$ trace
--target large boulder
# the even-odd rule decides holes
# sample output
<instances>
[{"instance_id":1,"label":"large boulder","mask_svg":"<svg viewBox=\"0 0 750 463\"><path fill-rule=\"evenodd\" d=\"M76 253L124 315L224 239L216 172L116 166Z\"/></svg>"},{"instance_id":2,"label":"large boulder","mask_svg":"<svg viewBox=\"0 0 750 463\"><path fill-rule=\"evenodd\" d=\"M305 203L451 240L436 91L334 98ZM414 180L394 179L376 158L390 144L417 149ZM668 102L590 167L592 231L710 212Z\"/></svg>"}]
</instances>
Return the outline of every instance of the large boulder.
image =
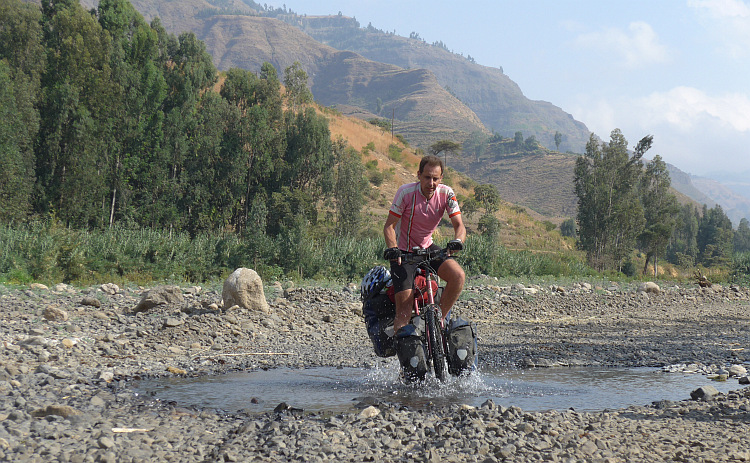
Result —
<instances>
[{"instance_id":1,"label":"large boulder","mask_svg":"<svg viewBox=\"0 0 750 463\"><path fill-rule=\"evenodd\" d=\"M238 268L228 277L224 283L222 292L223 304L225 310L236 305L249 310L260 311L267 314L271 312L265 297L262 280L255 270L244 268Z\"/></svg>"},{"instance_id":2,"label":"large boulder","mask_svg":"<svg viewBox=\"0 0 750 463\"><path fill-rule=\"evenodd\" d=\"M660 288L656 283L649 281L650 282L645 282L640 285L638 289L638 292L644 292L648 294L657 294L660 292Z\"/></svg>"},{"instance_id":3,"label":"large boulder","mask_svg":"<svg viewBox=\"0 0 750 463\"><path fill-rule=\"evenodd\" d=\"M166 285L154 288L145 292L137 306L134 308L134 312L145 312L150 310L157 306L161 305L177 303L182 303L184 300L181 289L177 286Z\"/></svg>"}]
</instances>

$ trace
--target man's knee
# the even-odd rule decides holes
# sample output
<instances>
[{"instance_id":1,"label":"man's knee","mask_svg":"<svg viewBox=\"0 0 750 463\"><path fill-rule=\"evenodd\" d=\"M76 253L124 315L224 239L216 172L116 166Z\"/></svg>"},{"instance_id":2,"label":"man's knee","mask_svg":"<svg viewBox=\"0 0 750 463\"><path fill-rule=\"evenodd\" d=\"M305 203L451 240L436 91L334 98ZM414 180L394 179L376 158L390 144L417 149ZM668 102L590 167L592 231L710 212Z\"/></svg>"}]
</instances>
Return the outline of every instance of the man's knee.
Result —
<instances>
[{"instance_id":1,"label":"man's knee","mask_svg":"<svg viewBox=\"0 0 750 463\"><path fill-rule=\"evenodd\" d=\"M465 280L465 272L461 266L453 259L446 261L440 269L444 271L438 274L443 273L439 276L448 283L455 284L463 287Z\"/></svg>"}]
</instances>

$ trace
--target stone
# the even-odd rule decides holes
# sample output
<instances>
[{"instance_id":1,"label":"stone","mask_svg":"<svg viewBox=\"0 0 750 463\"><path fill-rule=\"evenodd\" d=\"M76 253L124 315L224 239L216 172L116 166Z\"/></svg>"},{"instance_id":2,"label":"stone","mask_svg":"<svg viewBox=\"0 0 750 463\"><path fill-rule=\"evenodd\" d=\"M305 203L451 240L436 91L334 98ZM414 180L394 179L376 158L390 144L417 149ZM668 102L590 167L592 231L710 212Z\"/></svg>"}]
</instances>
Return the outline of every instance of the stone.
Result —
<instances>
[{"instance_id":1,"label":"stone","mask_svg":"<svg viewBox=\"0 0 750 463\"><path fill-rule=\"evenodd\" d=\"M113 448L115 444L112 438L105 436L103 436L99 438L98 443L99 447L103 449L108 449Z\"/></svg>"},{"instance_id":2,"label":"stone","mask_svg":"<svg viewBox=\"0 0 750 463\"><path fill-rule=\"evenodd\" d=\"M82 413L70 406L57 404L53 404L41 409L39 409L33 412L32 411L32 416L39 417L46 417L52 415L60 416L64 418L75 415L79 415Z\"/></svg>"},{"instance_id":3,"label":"stone","mask_svg":"<svg viewBox=\"0 0 750 463\"><path fill-rule=\"evenodd\" d=\"M167 366L167 371L173 374L178 375L186 375L187 373L187 371L173 366L169 366L168 368Z\"/></svg>"},{"instance_id":4,"label":"stone","mask_svg":"<svg viewBox=\"0 0 750 463\"><path fill-rule=\"evenodd\" d=\"M43 313L43 316L46 320L54 322L62 322L68 320L68 313L60 308L49 306L51 307L46 307Z\"/></svg>"},{"instance_id":5,"label":"stone","mask_svg":"<svg viewBox=\"0 0 750 463\"><path fill-rule=\"evenodd\" d=\"M640 284L638 288L638 292L641 292L649 294L657 294L661 292L660 288L656 283L649 281L650 282L645 282Z\"/></svg>"},{"instance_id":6,"label":"stone","mask_svg":"<svg viewBox=\"0 0 750 463\"><path fill-rule=\"evenodd\" d=\"M31 284L30 285L30 289L35 290L39 290L48 291L49 289L46 285L39 283L33 283Z\"/></svg>"},{"instance_id":7,"label":"stone","mask_svg":"<svg viewBox=\"0 0 750 463\"><path fill-rule=\"evenodd\" d=\"M76 341L70 338L64 338L61 342L64 347L69 348L73 348L77 343Z\"/></svg>"},{"instance_id":8,"label":"stone","mask_svg":"<svg viewBox=\"0 0 750 463\"><path fill-rule=\"evenodd\" d=\"M100 290L105 293L110 295L114 295L118 293L120 290L119 286L113 283L105 283L100 286Z\"/></svg>"},{"instance_id":9,"label":"stone","mask_svg":"<svg viewBox=\"0 0 750 463\"><path fill-rule=\"evenodd\" d=\"M741 377L747 375L747 370L744 366L737 364L733 365L728 368L728 374L731 376Z\"/></svg>"},{"instance_id":10,"label":"stone","mask_svg":"<svg viewBox=\"0 0 750 463\"><path fill-rule=\"evenodd\" d=\"M369 406L361 411L359 415L359 418L364 419L368 419L376 416L380 414L380 409L374 406Z\"/></svg>"},{"instance_id":11,"label":"stone","mask_svg":"<svg viewBox=\"0 0 750 463\"><path fill-rule=\"evenodd\" d=\"M101 307L101 301L95 297L87 296L81 300L80 304L84 306L88 306L97 308Z\"/></svg>"},{"instance_id":12,"label":"stone","mask_svg":"<svg viewBox=\"0 0 750 463\"><path fill-rule=\"evenodd\" d=\"M169 317L164 322L164 327L176 327L181 325L184 324L184 320L179 318Z\"/></svg>"},{"instance_id":13,"label":"stone","mask_svg":"<svg viewBox=\"0 0 750 463\"><path fill-rule=\"evenodd\" d=\"M255 270L244 268L237 268L227 279L224 283L222 292L223 304L225 308L237 305L245 309L262 312L266 314L270 313L270 309L265 297L262 280Z\"/></svg>"},{"instance_id":14,"label":"stone","mask_svg":"<svg viewBox=\"0 0 750 463\"><path fill-rule=\"evenodd\" d=\"M166 285L151 289L145 292L137 306L133 310L135 313L146 312L157 306L184 302L184 298L180 289L178 286Z\"/></svg>"},{"instance_id":15,"label":"stone","mask_svg":"<svg viewBox=\"0 0 750 463\"><path fill-rule=\"evenodd\" d=\"M710 400L714 396L720 393L715 387L708 385L709 386L704 386L692 391L690 395L693 400Z\"/></svg>"}]
</instances>

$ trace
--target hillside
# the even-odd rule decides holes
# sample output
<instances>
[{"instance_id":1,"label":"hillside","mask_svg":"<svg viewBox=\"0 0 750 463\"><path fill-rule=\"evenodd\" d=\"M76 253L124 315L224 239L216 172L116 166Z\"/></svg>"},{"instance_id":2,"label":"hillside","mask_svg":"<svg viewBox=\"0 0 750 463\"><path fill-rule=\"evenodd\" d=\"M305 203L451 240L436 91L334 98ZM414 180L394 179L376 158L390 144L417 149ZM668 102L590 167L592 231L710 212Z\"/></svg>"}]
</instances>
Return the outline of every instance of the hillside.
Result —
<instances>
[{"instance_id":1,"label":"hillside","mask_svg":"<svg viewBox=\"0 0 750 463\"><path fill-rule=\"evenodd\" d=\"M473 131L488 132L492 130L508 137L521 130L525 137L534 136L545 146L554 146L554 132L563 134L562 150L581 152L590 133L585 125L550 103L527 99L516 84L499 69L481 66L444 48L368 28L360 28L355 19L344 16L313 17L288 14L281 10L266 11L251 1L231 0L184 0L177 2L166 0L133 0L133 4L149 21L158 16L168 31L176 34L190 30L205 42L219 69L235 66L256 71L264 60L270 62L280 71L298 60L310 77L310 86L317 101L329 106L335 106L342 112L366 119L373 117L396 118L403 134L416 146L424 148L438 139L449 138L462 142ZM284 21L303 34L297 34L280 26L272 16ZM329 48L353 51L358 55L338 55ZM97 0L81 0L84 5L93 7Z\"/></svg>"},{"instance_id":2,"label":"hillside","mask_svg":"<svg viewBox=\"0 0 750 463\"><path fill-rule=\"evenodd\" d=\"M359 151L364 151L363 162L377 161L377 170L385 174L383 183L379 185L370 184L369 199L366 212L372 233L378 234L382 232L382 227L392 200L398 187L405 183L416 181L416 174L420 157L413 148L405 147L387 133L372 125L355 118L333 114L329 111L325 111L328 117L332 138L342 138ZM531 211L526 211L501 194L503 201L496 217L501 221L500 242L510 249L520 249L541 252L574 252L574 242L569 238L564 238L556 231L548 232L541 221L545 218ZM477 182L449 167L443 182L452 187L460 198L470 197ZM463 217L470 235L477 233L477 222L481 213ZM392 144L403 148L402 157L398 162L387 155ZM450 236L451 228L447 225L438 230L444 236ZM375 146L374 150L362 149L370 143ZM453 163L452 157L449 163Z\"/></svg>"},{"instance_id":3,"label":"hillside","mask_svg":"<svg viewBox=\"0 0 750 463\"><path fill-rule=\"evenodd\" d=\"M440 85L446 88L462 102L477 114L486 127L505 136L512 136L517 131L522 131L526 137L533 135L547 148L554 147L554 135L557 130L564 135L560 148L564 151L583 152L590 133L586 126L561 109L548 102L530 100L524 96L519 86L499 69L477 64L440 46L428 44L419 39L403 37L383 32L371 27L361 28L355 19L344 16L303 16L283 14L278 18L297 26L317 40L338 49L354 51L372 60L392 64L406 69L421 68L428 69L434 73Z\"/></svg>"}]
</instances>

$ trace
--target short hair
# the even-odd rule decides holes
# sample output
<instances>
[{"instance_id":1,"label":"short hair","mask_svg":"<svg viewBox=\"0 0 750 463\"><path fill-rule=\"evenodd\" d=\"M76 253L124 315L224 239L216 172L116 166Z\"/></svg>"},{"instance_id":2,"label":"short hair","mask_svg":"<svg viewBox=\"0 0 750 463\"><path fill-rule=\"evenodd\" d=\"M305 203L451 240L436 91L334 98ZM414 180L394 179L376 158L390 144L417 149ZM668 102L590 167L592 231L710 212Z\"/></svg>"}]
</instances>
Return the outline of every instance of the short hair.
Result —
<instances>
[{"instance_id":1,"label":"short hair","mask_svg":"<svg viewBox=\"0 0 750 463\"><path fill-rule=\"evenodd\" d=\"M445 170L444 164L442 160L438 157L434 155L425 155L420 161L418 173L422 173L425 166L433 166L431 167L439 166L441 170L441 175L443 175Z\"/></svg>"}]
</instances>

